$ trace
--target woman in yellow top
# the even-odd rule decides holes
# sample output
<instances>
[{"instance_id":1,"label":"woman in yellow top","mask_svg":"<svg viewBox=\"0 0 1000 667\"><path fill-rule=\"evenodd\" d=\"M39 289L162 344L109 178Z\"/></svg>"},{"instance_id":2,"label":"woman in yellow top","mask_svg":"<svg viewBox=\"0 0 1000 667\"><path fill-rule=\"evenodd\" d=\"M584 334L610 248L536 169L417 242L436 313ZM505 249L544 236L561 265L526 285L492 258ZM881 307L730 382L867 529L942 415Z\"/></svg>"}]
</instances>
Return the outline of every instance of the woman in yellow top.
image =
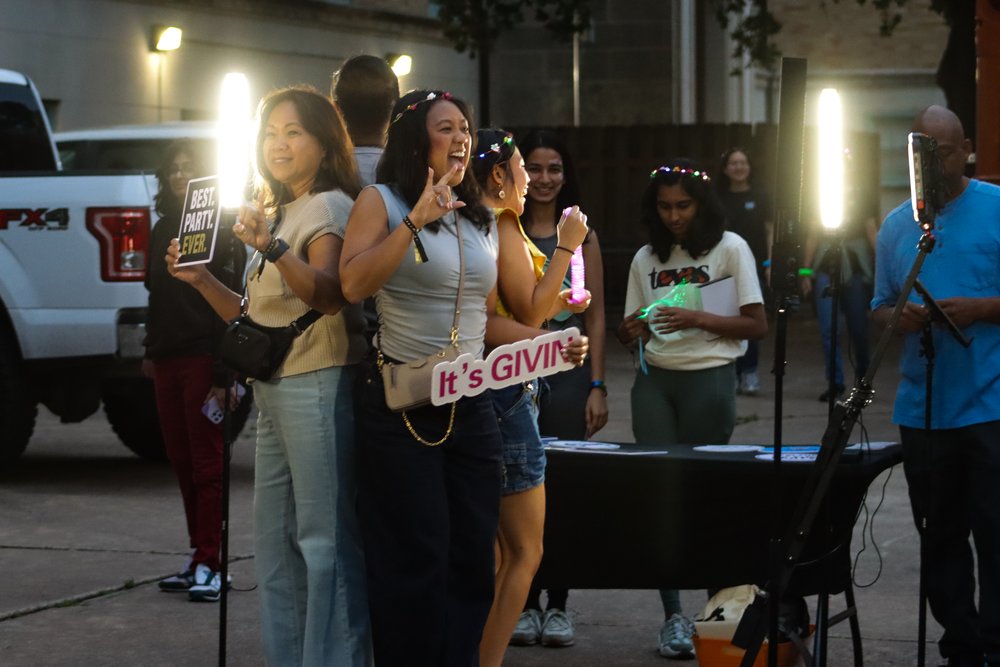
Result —
<instances>
[{"instance_id":1,"label":"woman in yellow top","mask_svg":"<svg viewBox=\"0 0 1000 667\"><path fill-rule=\"evenodd\" d=\"M534 575L541 561L545 503L544 486L545 456L538 430L536 400L538 384L536 380L492 391L493 406L498 418L503 444L503 482L496 550L497 566L494 600L480 646L480 663L485 667L499 666L526 599ZM588 232L585 215L576 206L566 212L558 227L558 249L547 272L545 268L546 257L527 237L518 218L523 211L528 179L523 160L509 132L493 129L482 129L477 132L477 147L473 153L472 168L484 195L484 203L494 208L497 219L499 246L496 313L531 328L540 327L549 317L568 308L580 313L587 308L589 298L578 304L569 304L570 291L563 288L562 282L574 250L582 243ZM486 339L500 339L489 332L496 327L491 319Z\"/></svg>"}]
</instances>

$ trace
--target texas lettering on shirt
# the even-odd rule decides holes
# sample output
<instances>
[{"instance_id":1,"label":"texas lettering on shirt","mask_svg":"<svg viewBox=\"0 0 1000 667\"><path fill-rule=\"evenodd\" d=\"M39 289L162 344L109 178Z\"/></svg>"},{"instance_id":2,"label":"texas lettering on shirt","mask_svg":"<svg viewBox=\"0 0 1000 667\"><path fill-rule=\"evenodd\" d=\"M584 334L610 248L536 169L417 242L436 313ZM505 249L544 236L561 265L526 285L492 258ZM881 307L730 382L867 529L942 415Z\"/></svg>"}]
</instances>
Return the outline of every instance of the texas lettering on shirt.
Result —
<instances>
[{"instance_id":1,"label":"texas lettering on shirt","mask_svg":"<svg viewBox=\"0 0 1000 667\"><path fill-rule=\"evenodd\" d=\"M695 284L703 284L711 281L711 277L708 272L708 265L702 265L697 267L693 266L674 269L665 269L658 271L651 271L648 275L650 279L650 287L653 289L670 286L682 283Z\"/></svg>"}]
</instances>

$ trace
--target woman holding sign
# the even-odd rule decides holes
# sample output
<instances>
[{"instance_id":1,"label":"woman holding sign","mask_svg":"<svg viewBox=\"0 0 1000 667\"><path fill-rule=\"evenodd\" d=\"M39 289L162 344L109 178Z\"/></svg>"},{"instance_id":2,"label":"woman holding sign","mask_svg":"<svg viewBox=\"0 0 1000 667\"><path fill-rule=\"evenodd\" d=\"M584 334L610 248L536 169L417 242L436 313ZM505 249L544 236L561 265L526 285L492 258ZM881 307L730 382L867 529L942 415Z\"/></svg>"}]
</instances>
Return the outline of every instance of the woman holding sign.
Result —
<instances>
[{"instance_id":1,"label":"woman holding sign","mask_svg":"<svg viewBox=\"0 0 1000 667\"><path fill-rule=\"evenodd\" d=\"M497 543L497 568L494 601L480 647L480 665L499 667L525 602L533 578L541 561L545 508L544 480L545 454L538 430L537 377L529 381L492 391L493 404L503 440L503 482ZM579 303L572 302L570 290L561 288L573 253L587 235L586 217L577 207L570 207L557 227L557 246L564 252L558 252L546 270L546 255L529 240L518 218L523 213L529 178L521 155L510 133L495 129L482 129L477 132L477 145L472 166L487 203L495 211L499 236L498 287L497 311L499 315L531 327L537 327L564 308L583 313L589 303L589 296ZM491 328L492 318L486 327L492 343Z\"/></svg>"},{"instance_id":2,"label":"woman holding sign","mask_svg":"<svg viewBox=\"0 0 1000 667\"><path fill-rule=\"evenodd\" d=\"M226 388L233 375L213 356L226 325L192 288L170 278L166 263L152 262L144 282L150 294L143 371L154 383L158 416L166 453L180 486L192 556L183 570L158 582L162 591L186 593L192 601L217 601L221 592L214 579L220 568L221 522L221 496L223 436L221 424L206 418L205 406L224 404ZM154 200L157 213L161 216L150 233L150 257L164 256L172 239L178 236L188 182L206 171L195 142L185 140L171 144L157 173L159 188ZM231 290L240 288L246 260L245 249L227 229L217 238L216 251L206 269Z\"/></svg>"},{"instance_id":3,"label":"woman holding sign","mask_svg":"<svg viewBox=\"0 0 1000 667\"><path fill-rule=\"evenodd\" d=\"M341 291L338 267L347 218L360 185L350 142L340 116L327 98L310 87L291 87L270 92L260 103L256 153L260 176L258 208L242 207L234 230L240 239L258 250L250 263L246 290L251 320L266 326L284 327L311 309L325 313L295 339L286 358L271 380L254 382L259 412L255 467L255 565L260 588L262 635L268 665L368 665L372 661L363 557L355 508L352 389L356 365L365 352L361 308L347 304ZM176 276L194 285L222 318L230 321L240 313L242 297L201 269L175 266L180 250L175 241L167 260Z\"/></svg>"},{"instance_id":4,"label":"woman holding sign","mask_svg":"<svg viewBox=\"0 0 1000 667\"><path fill-rule=\"evenodd\" d=\"M767 333L767 323L753 256L745 240L725 229L725 215L706 172L687 160L676 160L653 171L641 200L641 222L647 229L651 242L636 253L630 268L625 307L626 316L616 332L620 341L638 351L640 366L631 391L632 425L635 443L660 446L674 444L727 444L735 424L736 360L745 352L745 339L759 339ZM660 590L665 620L659 634L659 653L667 658L693 658L693 623L682 615L678 590ZM732 284L734 313L724 316L702 310L697 285L724 278Z\"/></svg>"}]
</instances>

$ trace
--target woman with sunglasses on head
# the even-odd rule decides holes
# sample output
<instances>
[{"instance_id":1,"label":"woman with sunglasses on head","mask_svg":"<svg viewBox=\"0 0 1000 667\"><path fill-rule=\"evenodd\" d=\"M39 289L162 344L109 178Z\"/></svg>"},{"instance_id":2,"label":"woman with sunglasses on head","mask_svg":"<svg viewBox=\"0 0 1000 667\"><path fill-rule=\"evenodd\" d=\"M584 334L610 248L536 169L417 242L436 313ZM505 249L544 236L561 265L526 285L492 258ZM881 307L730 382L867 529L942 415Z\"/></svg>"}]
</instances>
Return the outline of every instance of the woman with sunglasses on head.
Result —
<instances>
[{"instance_id":1,"label":"woman with sunglasses on head","mask_svg":"<svg viewBox=\"0 0 1000 667\"><path fill-rule=\"evenodd\" d=\"M375 348L364 370L357 403L361 490L359 507L366 554L375 657L377 665L475 665L478 661L478 645L493 597L493 542L496 534L500 492L500 435L488 392L463 398L446 406L427 405L396 413L388 407L381 367L415 361L457 344L461 352L483 358L488 302L495 290L498 244L494 215L483 203L469 165L472 148L472 119L466 103L442 91L421 90L408 92L395 104L376 183L363 190L352 212L340 265L345 294L354 303L374 294L380 323Z\"/></svg>"},{"instance_id":2,"label":"woman with sunglasses on head","mask_svg":"<svg viewBox=\"0 0 1000 667\"><path fill-rule=\"evenodd\" d=\"M165 449L181 490L190 545L193 550L187 568L158 582L162 591L186 593L192 601L217 601L221 590L213 584L214 574L220 570L223 427L207 419L202 408L213 400L224 406L227 383L232 383L232 375L214 355L226 325L192 287L172 279L164 262L151 262L144 284L150 292L143 371L154 383L158 415ZM164 257L172 239L178 236L188 182L208 172L194 141L182 140L171 144L157 173L159 188L153 202L161 217L151 231L149 249L150 257ZM206 269L233 291L241 286L246 259L245 249L227 228L219 231L215 254Z\"/></svg>"},{"instance_id":3,"label":"woman with sunglasses on head","mask_svg":"<svg viewBox=\"0 0 1000 667\"><path fill-rule=\"evenodd\" d=\"M544 482L545 456L537 424L537 393L538 379L491 391L493 404L503 440L503 482L497 538L497 567L494 602L480 643L480 665L499 667L525 602L533 578L541 561L545 508ZM563 281L573 253L587 235L586 217L575 206L566 211L557 227L557 252L546 269L547 257L528 239L520 222L529 180L523 159L510 133L495 129L482 129L477 132L477 148L471 164L486 203L496 213L499 242L497 311L499 315L530 327L538 327L547 319L567 308L579 313L586 309L589 299L574 304L570 290L563 288ZM492 318L487 325L489 339L491 332Z\"/></svg>"},{"instance_id":4,"label":"woman with sunglasses on head","mask_svg":"<svg viewBox=\"0 0 1000 667\"><path fill-rule=\"evenodd\" d=\"M233 232L257 251L250 263L246 290L248 313L253 322L270 327L285 327L313 309L321 315L295 338L285 359L270 381L254 381L254 395L259 411L257 429L254 512L255 566L260 592L262 637L267 665L370 665L372 658L363 554L356 510L353 393L357 365L365 351L361 307L349 305L342 294L338 268L348 216L360 186L349 137L340 116L328 98L309 86L297 86L272 91L260 102L256 154L260 178L258 208L242 206ZM175 240L166 259L173 275L193 285L225 321L242 313L242 297L196 266L175 266L181 250Z\"/></svg>"},{"instance_id":5,"label":"woman with sunglasses on head","mask_svg":"<svg viewBox=\"0 0 1000 667\"><path fill-rule=\"evenodd\" d=\"M707 174L690 161L679 159L653 171L641 199L640 222L648 231L650 242L636 253L630 268L625 307L626 317L616 331L619 341L639 352L640 363L631 392L633 434L637 444L661 446L675 444L728 444L735 424L735 360L744 353L746 339L760 339L766 334L767 324L753 256L745 240L725 229L725 215ZM665 619L658 636L659 653L667 658L693 658L693 623L683 615L677 590L660 590ZM691 306L684 284L701 284L729 277L739 313L728 315L711 313Z\"/></svg>"}]
</instances>

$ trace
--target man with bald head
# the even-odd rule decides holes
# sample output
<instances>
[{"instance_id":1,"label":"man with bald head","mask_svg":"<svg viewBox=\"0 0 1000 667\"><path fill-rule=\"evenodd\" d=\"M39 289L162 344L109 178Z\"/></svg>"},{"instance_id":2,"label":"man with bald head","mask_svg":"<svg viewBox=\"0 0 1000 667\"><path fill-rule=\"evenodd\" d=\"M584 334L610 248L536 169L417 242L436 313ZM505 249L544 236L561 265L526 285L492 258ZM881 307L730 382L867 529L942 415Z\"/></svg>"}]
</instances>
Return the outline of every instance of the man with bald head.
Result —
<instances>
[{"instance_id":1,"label":"man with bald head","mask_svg":"<svg viewBox=\"0 0 1000 667\"><path fill-rule=\"evenodd\" d=\"M935 321L916 293L911 293L897 328L904 345L893 419L899 425L912 510L925 545L928 601L933 615L945 630L938 645L949 666L1000 665L1000 187L965 177L964 169L972 148L956 115L944 107L932 106L919 113L912 129L935 138L942 170L946 204L937 217L934 232L937 243L920 270L920 280L972 344L965 349ZM872 308L875 321L885 323L915 258L920 231L908 200L888 214L879 232L876 253L876 282ZM935 354L931 429L925 429L926 360L921 353L921 334L929 322ZM969 538L971 532L978 562L979 606L975 598L976 580Z\"/></svg>"}]
</instances>

